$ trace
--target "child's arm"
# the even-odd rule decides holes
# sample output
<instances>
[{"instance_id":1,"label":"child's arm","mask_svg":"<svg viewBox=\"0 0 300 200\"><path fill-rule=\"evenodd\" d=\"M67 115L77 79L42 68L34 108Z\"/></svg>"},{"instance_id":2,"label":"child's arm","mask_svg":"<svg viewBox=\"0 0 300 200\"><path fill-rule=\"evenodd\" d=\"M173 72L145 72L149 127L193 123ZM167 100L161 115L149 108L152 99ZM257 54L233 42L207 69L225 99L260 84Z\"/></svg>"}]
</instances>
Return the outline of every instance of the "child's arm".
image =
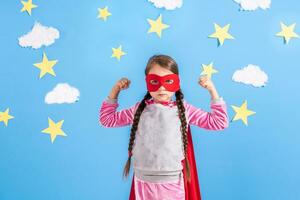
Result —
<instances>
[{"instance_id":1,"label":"child's arm","mask_svg":"<svg viewBox=\"0 0 300 200\"><path fill-rule=\"evenodd\" d=\"M207 112L203 110L185 102L184 103L186 111L187 120L190 125L194 125L205 129L212 130L221 130L227 127L228 127L228 120L226 104L221 97L220 99L215 99L211 101L210 108L211 108L211 112Z\"/></svg>"},{"instance_id":2,"label":"child's arm","mask_svg":"<svg viewBox=\"0 0 300 200\"><path fill-rule=\"evenodd\" d=\"M139 104L140 103L136 103L135 105L128 109L120 110L122 111L117 111L117 109L119 105L117 101L118 95L121 90L126 89L129 87L130 81L125 78L121 78L115 85L112 89L110 93L110 94L105 101L103 101L102 105L99 112L99 121L103 126L108 127L118 127L125 126L131 124L132 124L133 120L134 114Z\"/></svg>"},{"instance_id":3,"label":"child's arm","mask_svg":"<svg viewBox=\"0 0 300 200\"><path fill-rule=\"evenodd\" d=\"M133 120L134 114L139 104L140 103L137 103L133 106L127 109L124 109L120 111L116 111L119 105L117 102L117 99L109 99L109 98L104 101L103 102L99 112L99 121L103 126L108 127L119 127L128 125L132 124Z\"/></svg>"},{"instance_id":4,"label":"child's arm","mask_svg":"<svg viewBox=\"0 0 300 200\"><path fill-rule=\"evenodd\" d=\"M221 130L227 127L228 127L228 119L226 103L224 102L222 98L219 97L217 90L214 85L210 78L206 76L202 76L199 80L199 85L208 90L211 96L211 102L210 109L211 107L211 112L207 112L199 108L197 108L185 102L185 106L187 115L187 119L189 124L199 126L199 127L211 130Z\"/></svg>"}]
</instances>

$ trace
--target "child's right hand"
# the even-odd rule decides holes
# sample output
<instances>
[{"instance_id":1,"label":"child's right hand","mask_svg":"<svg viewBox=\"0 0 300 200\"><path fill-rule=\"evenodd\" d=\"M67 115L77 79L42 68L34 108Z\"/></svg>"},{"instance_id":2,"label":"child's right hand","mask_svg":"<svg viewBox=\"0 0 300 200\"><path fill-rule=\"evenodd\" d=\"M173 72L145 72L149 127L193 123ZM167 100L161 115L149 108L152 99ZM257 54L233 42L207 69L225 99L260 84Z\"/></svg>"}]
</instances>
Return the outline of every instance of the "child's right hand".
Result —
<instances>
[{"instance_id":1,"label":"child's right hand","mask_svg":"<svg viewBox=\"0 0 300 200\"><path fill-rule=\"evenodd\" d=\"M129 79L125 78L120 78L122 79L118 80L114 86L114 90L115 88L119 93L119 91L124 90L128 88L129 88L129 86L131 82Z\"/></svg>"},{"instance_id":2,"label":"child's right hand","mask_svg":"<svg viewBox=\"0 0 300 200\"><path fill-rule=\"evenodd\" d=\"M130 80L126 78L121 78L121 79L117 81L115 85L113 87L108 97L111 99L117 99L120 91L125 89L129 88L130 82Z\"/></svg>"}]
</instances>

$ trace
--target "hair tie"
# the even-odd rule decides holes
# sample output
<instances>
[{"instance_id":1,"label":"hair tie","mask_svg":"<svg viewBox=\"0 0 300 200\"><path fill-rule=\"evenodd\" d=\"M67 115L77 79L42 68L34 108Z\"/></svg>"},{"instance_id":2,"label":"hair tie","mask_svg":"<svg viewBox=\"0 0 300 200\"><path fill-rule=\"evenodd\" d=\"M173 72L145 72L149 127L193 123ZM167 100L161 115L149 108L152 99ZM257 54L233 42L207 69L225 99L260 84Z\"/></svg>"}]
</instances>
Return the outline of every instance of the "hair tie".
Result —
<instances>
[{"instance_id":1,"label":"hair tie","mask_svg":"<svg viewBox=\"0 0 300 200\"><path fill-rule=\"evenodd\" d=\"M132 152L130 151L128 151L128 156L131 157L132 156Z\"/></svg>"}]
</instances>

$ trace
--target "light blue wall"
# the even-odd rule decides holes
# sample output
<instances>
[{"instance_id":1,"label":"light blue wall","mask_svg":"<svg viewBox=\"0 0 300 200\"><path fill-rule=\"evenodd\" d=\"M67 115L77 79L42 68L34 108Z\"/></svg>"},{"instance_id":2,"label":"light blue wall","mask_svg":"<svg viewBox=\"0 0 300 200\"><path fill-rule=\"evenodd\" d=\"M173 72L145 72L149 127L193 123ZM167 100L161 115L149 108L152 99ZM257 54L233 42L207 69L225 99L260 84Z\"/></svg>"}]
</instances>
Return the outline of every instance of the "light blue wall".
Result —
<instances>
[{"instance_id":1,"label":"light blue wall","mask_svg":"<svg viewBox=\"0 0 300 200\"><path fill-rule=\"evenodd\" d=\"M203 200L300 200L300 162L299 107L300 39L292 39L288 45L284 45L282 39L274 35L280 31L280 20L287 24L298 23L295 30L300 35L300 4L297 0L273 1L270 10L258 10L254 12L240 12L237 4L229 0L209 1L185 0L182 8L171 11L156 8L145 0L135 0L121 1L116 0L88 1L71 0L33 1L39 7L32 10L32 16L20 12L22 5L19 1L1 0L0 19L0 112L10 107L10 112L15 118L9 121L7 128L0 122L0 200L72 200L127 199L129 192L131 180L122 181L123 166L127 158L127 147L130 127L107 129L98 125L98 110L102 101L108 94L115 81L126 75L132 82L131 87L119 96L120 109L129 107L142 98L145 92L145 87L143 71L148 58L154 54L160 53L167 54L175 58L179 65L183 91L188 102L198 107L208 110L210 95L196 83L201 71L201 65L213 62L219 73L212 76L220 94L228 104L228 112L231 119L234 115L231 105L240 106L244 100L248 100L248 107L257 113L248 118L249 126L245 126L241 121L231 122L229 128L221 132L211 132L192 126L195 151L202 196ZM52 26L60 30L60 37L53 45L35 50L19 47L17 38L30 31L35 21L47 26ZM269 81L263 89L233 82L231 78L234 71L249 64L259 65L269 76ZM79 102L74 104L48 105L44 103L45 94L53 89L57 83L66 82L79 89L81 94ZM41 61L43 50L47 53L49 59L58 59L58 64L54 67L57 77L47 75L40 80L38 78L39 70L31 64ZM231 22L230 32L236 40L226 40L223 46L217 47L216 40L207 38L214 31L213 26L214 21L222 26ZM68 137L57 137L52 145L49 136L40 132L48 126L48 116L56 122L64 119L63 129ZM163 36L160 40L155 34L147 34L149 27L146 18L156 19L159 14L163 14L163 22L171 26L163 32ZM105 23L97 18L97 9L108 6L112 15ZM111 57L111 48L121 46L126 53L119 62Z\"/></svg>"}]
</instances>

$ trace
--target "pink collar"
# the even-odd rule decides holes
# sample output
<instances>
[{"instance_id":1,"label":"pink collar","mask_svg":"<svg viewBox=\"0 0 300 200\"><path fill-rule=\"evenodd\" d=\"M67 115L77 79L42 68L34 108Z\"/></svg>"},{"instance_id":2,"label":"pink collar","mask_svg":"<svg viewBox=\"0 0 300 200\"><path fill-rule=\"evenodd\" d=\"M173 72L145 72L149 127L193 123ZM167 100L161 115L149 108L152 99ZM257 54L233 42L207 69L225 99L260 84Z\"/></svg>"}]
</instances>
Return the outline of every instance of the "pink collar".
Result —
<instances>
[{"instance_id":1,"label":"pink collar","mask_svg":"<svg viewBox=\"0 0 300 200\"><path fill-rule=\"evenodd\" d=\"M152 104L161 104L167 106L172 107L176 105L176 101L171 101L173 100L166 102L155 102L154 99L149 99L151 100L147 100L145 101L147 105Z\"/></svg>"}]
</instances>

